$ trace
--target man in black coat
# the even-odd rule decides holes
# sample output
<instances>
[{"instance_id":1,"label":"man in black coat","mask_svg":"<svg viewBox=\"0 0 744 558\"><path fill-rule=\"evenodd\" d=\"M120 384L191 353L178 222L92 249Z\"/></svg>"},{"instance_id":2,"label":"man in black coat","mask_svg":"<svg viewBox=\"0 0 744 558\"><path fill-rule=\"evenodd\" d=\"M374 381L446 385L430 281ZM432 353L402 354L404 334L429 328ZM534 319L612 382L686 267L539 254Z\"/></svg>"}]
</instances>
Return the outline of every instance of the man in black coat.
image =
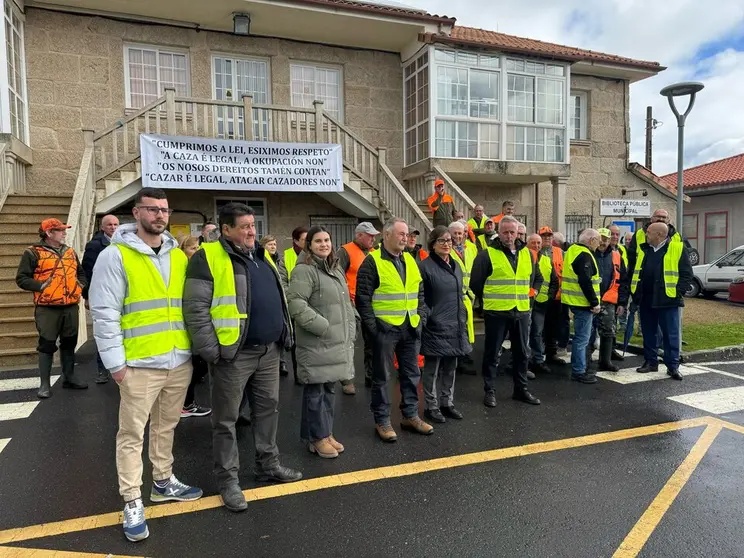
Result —
<instances>
[{"instance_id":1,"label":"man in black coat","mask_svg":"<svg viewBox=\"0 0 744 558\"><path fill-rule=\"evenodd\" d=\"M542 277L538 270L537 260L532 257L525 243L517 238L519 222L512 216L504 216L499 223L498 236L492 240L487 249L480 252L474 261L471 276L470 287L476 296L484 300L484 317L486 336L482 370L484 378L484 405L488 407L496 407L495 386L495 378L502 346L508 333L510 337L514 386L513 399L538 406L541 402L527 390L527 373L529 349L530 309L523 311L518 309L518 296L515 292L512 308L504 311L489 310L487 300L482 298L487 281L513 281L514 273L510 277L504 272L502 277L497 276L501 271L494 272L490 251L501 252L516 274L520 258L528 257L531 269L529 285L535 292L539 292L542 282Z\"/></svg>"},{"instance_id":2,"label":"man in black coat","mask_svg":"<svg viewBox=\"0 0 744 558\"><path fill-rule=\"evenodd\" d=\"M669 375L676 380L682 380L679 370L680 352L680 308L684 306L684 295L690 287L693 277L688 251L684 243L670 239L669 228L666 224L659 222L650 225L646 231L646 242L639 247L643 254L641 259L640 252L630 271L632 296L635 303L639 306L644 349L644 363L636 372L643 373L658 371L658 344L657 329L661 329L664 352L663 358Z\"/></svg>"},{"instance_id":3,"label":"man in black coat","mask_svg":"<svg viewBox=\"0 0 744 558\"><path fill-rule=\"evenodd\" d=\"M384 442L396 442L397 436L390 422L390 400L388 390L388 381L394 374L394 356L397 357L401 396L402 428L426 435L433 433L433 427L422 420L418 415L418 387L421 376L418 359L422 330L426 323L426 307L420 273L413 257L405 251L409 228L404 220L396 218L387 222L383 228L383 238L378 251L370 253L361 264L357 276L355 303L362 322L362 327L366 328L373 347L373 368L371 398L371 408L375 421L377 434ZM395 300L405 293L405 284L418 280L418 305L415 315L407 311L401 325L394 325L390 319L378 317L373 307L373 298L378 290L378 299ZM395 270L389 273L391 264ZM380 269L389 270L381 274ZM399 277L393 277L396 271Z\"/></svg>"},{"instance_id":4,"label":"man in black coat","mask_svg":"<svg viewBox=\"0 0 744 558\"><path fill-rule=\"evenodd\" d=\"M101 228L85 246L82 262L82 266L87 280L87 283L83 290L82 295L87 302L94 267L99 255L110 243L111 239L119 225L119 220L115 215L107 214L101 219ZM108 382L109 374L103 364L97 351L96 356L98 368L98 373L95 382L98 384L104 384Z\"/></svg>"}]
</instances>

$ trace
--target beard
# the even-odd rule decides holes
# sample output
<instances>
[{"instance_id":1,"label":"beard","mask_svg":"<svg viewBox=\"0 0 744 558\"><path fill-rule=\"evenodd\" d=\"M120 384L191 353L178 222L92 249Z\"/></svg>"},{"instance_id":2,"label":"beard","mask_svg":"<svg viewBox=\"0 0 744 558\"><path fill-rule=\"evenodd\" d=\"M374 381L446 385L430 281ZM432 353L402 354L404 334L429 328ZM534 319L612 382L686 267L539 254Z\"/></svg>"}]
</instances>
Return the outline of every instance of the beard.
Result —
<instances>
[{"instance_id":1,"label":"beard","mask_svg":"<svg viewBox=\"0 0 744 558\"><path fill-rule=\"evenodd\" d=\"M162 221L158 222L158 221L150 223L142 221L140 223L145 231L150 234L158 235L162 233L165 229L167 223Z\"/></svg>"}]
</instances>

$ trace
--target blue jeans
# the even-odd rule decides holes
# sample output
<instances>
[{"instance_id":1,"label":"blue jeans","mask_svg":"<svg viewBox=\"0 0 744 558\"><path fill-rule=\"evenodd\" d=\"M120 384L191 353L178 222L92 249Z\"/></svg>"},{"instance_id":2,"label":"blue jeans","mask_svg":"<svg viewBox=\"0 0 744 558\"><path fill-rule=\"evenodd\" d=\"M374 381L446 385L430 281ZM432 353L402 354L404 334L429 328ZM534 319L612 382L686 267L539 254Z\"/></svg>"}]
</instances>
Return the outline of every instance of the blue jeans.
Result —
<instances>
[{"instance_id":1,"label":"blue jeans","mask_svg":"<svg viewBox=\"0 0 744 558\"><path fill-rule=\"evenodd\" d=\"M580 376L585 374L587 365L586 358L586 351L592 331L593 319L594 316L590 310L571 307L574 317L574 334L572 343L571 358L572 375Z\"/></svg>"},{"instance_id":2,"label":"blue jeans","mask_svg":"<svg viewBox=\"0 0 744 558\"><path fill-rule=\"evenodd\" d=\"M422 373L418 367L418 358L420 343L415 331L408 325L393 327L387 332L379 331L374 338L372 368L371 410L376 424L385 425L390 425L390 410L391 404L388 390L396 374L394 366L393 355L397 356L398 366L397 373L400 391L400 407L403 418L411 418L418 415L418 387Z\"/></svg>"},{"instance_id":3,"label":"blue jeans","mask_svg":"<svg viewBox=\"0 0 744 558\"><path fill-rule=\"evenodd\" d=\"M545 348L544 335L546 319L547 305L540 305L536 304L533 309L531 315L530 340L530 345L531 355L530 362L534 364L539 364L544 363L546 359L545 354Z\"/></svg>"},{"instance_id":4,"label":"blue jeans","mask_svg":"<svg viewBox=\"0 0 744 558\"><path fill-rule=\"evenodd\" d=\"M644 359L653 365L658 364L658 350L660 343L663 347L664 351L663 361L668 368L677 369L679 365L680 357L679 307L654 309L650 307L641 305L639 313L643 338ZM656 334L659 329L661 330L661 342Z\"/></svg>"}]
</instances>

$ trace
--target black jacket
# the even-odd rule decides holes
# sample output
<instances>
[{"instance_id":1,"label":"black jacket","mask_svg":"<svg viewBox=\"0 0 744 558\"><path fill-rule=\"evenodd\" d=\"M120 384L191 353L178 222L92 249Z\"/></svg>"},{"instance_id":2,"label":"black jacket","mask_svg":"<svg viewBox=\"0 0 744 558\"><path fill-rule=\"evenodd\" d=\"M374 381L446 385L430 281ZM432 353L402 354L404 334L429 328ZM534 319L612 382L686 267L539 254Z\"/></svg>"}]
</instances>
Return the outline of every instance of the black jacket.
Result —
<instances>
[{"instance_id":1,"label":"black jacket","mask_svg":"<svg viewBox=\"0 0 744 558\"><path fill-rule=\"evenodd\" d=\"M105 235L103 231L98 231L86 245L82 261L82 265L87 281L86 285L82 292L82 296L87 300L89 287L93 273L93 269L99 255L110 243L110 239Z\"/></svg>"},{"instance_id":2,"label":"black jacket","mask_svg":"<svg viewBox=\"0 0 744 558\"><path fill-rule=\"evenodd\" d=\"M577 277L578 283L583 293L591 307L599 306L600 301L597 297L593 287L592 278L598 272L591 254L586 252L581 252L576 258L572 264L572 268Z\"/></svg>"},{"instance_id":3,"label":"black jacket","mask_svg":"<svg viewBox=\"0 0 744 558\"><path fill-rule=\"evenodd\" d=\"M463 278L460 266L452 259L447 263L434 253L419 264L424 287L424 297L428 312L426 326L422 332L420 355L436 357L456 357L468 355L473 350L468 340L467 323L467 313L463 300Z\"/></svg>"},{"instance_id":4,"label":"black jacket","mask_svg":"<svg viewBox=\"0 0 744 558\"><path fill-rule=\"evenodd\" d=\"M601 280L600 289L600 294L603 296L609 288L614 274L614 267L612 263L612 255L615 250L610 246L604 253L599 250L595 250L595 259L599 267ZM621 255L620 260L619 278L618 299L617 306L627 306L629 295L629 286L627 269Z\"/></svg>"},{"instance_id":5,"label":"black jacket","mask_svg":"<svg viewBox=\"0 0 744 558\"><path fill-rule=\"evenodd\" d=\"M486 281L492 273L493 269L488 250L482 250L475 258L471 272L470 288L478 298L483 298L483 291ZM516 240L516 245L517 254L512 254L511 250L502 244L497 235L488 246L504 252L514 269L516 270L518 252L524 250L528 250L527 245L519 239ZM533 263L530 283L532 288L538 293L543 282L542 276L539 271L537 263ZM524 312L520 312L515 308L508 311L486 311L490 314L512 317L518 314L524 314Z\"/></svg>"},{"instance_id":6,"label":"black jacket","mask_svg":"<svg viewBox=\"0 0 744 558\"><path fill-rule=\"evenodd\" d=\"M380 285L379 276L376 265L369 254L358 269L355 302L363 327L375 337L378 333L386 333L397 327L377 319L374 314L372 307L372 299L374 292ZM424 298L423 281L419 288L418 313L422 320L416 329L419 339L422 327L426 324L427 310ZM379 249L383 259L392 260L390 253L381 245Z\"/></svg>"},{"instance_id":7,"label":"black jacket","mask_svg":"<svg viewBox=\"0 0 744 558\"><path fill-rule=\"evenodd\" d=\"M684 296L692 283L694 276L687 248L683 245L679 263L679 276L676 289L676 297L672 298L666 295L663 274L663 263L653 268L643 265L636 290L633 299L636 304L658 308L684 307ZM652 301L643 300L644 281L654 281L654 287L652 291ZM645 262L654 248L644 242L639 248L644 251L644 262ZM663 260L669 246L669 241L655 254ZM628 273L628 284L633 279L634 266L630 266Z\"/></svg>"}]
</instances>

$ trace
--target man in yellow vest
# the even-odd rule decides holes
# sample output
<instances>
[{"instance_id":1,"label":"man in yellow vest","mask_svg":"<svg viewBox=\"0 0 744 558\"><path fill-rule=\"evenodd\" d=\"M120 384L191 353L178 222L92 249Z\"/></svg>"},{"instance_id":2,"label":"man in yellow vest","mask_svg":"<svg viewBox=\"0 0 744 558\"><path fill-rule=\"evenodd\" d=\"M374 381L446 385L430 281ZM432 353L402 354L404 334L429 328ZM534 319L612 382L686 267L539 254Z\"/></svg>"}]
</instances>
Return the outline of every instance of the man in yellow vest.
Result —
<instances>
[{"instance_id":1,"label":"man in yellow vest","mask_svg":"<svg viewBox=\"0 0 744 558\"><path fill-rule=\"evenodd\" d=\"M682 236L670 222L670 217L668 211L664 209L657 209L652 215L650 222L635 232L630 243L626 245L627 251L627 268L634 267L637 258L639 254L639 248L641 244L645 243L646 239L646 233L649 226L654 223L659 223L666 224L668 228L668 238L670 242L682 242Z\"/></svg>"},{"instance_id":2,"label":"man in yellow vest","mask_svg":"<svg viewBox=\"0 0 744 558\"><path fill-rule=\"evenodd\" d=\"M601 311L600 300L600 287L601 279L598 266L593 253L601 243L600 235L597 230L589 228L584 230L580 235L577 243L571 245L565 253L561 291L562 304L570 309L574 316L574 333L571 352L572 380L585 384L597 383L596 375L588 370L587 351L592 330L594 316Z\"/></svg>"},{"instance_id":3,"label":"man in yellow vest","mask_svg":"<svg viewBox=\"0 0 744 558\"><path fill-rule=\"evenodd\" d=\"M219 210L220 240L205 245L191 258L187 272L184 305L184 318L193 342L194 352L211 364L212 380L212 444L215 475L223 502L230 511L241 512L248 507L239 484L239 454L235 428L244 392L248 388L255 455L254 477L257 481L290 482L303 478L300 472L281 465L277 443L280 357L282 349L291 342L291 329L286 302L278 271L266 250L257 243L254 210L243 203L228 203Z\"/></svg>"},{"instance_id":4,"label":"man in yellow vest","mask_svg":"<svg viewBox=\"0 0 744 558\"><path fill-rule=\"evenodd\" d=\"M475 296L469 287L471 273L474 261L478 253L476 245L466 238L466 225L461 221L455 221L448 226L453 243L451 256L459 265L463 274L463 285L465 289L465 297L464 302L468 319L467 327L468 335L468 340L471 345L475 343L473 304ZM476 375L475 364L470 354L458 358L457 372L470 375Z\"/></svg>"},{"instance_id":5,"label":"man in yellow vest","mask_svg":"<svg viewBox=\"0 0 744 558\"><path fill-rule=\"evenodd\" d=\"M383 239L379 250L371 251L358 270L355 302L363 326L367 329L369 338L373 340L373 368L371 398L371 408L375 422L377 435L385 442L395 442L398 437L390 423L390 404L388 384L395 372L393 357L397 356L398 372L401 395L402 428L425 435L433 434L433 427L422 420L418 414L418 387L421 377L418 360L422 329L426 319L426 309L422 279L417 265L413 257L405 251L409 228L405 221L395 217L383 226Z\"/></svg>"},{"instance_id":6,"label":"man in yellow vest","mask_svg":"<svg viewBox=\"0 0 744 558\"><path fill-rule=\"evenodd\" d=\"M466 222L470 226L477 239L484 234L485 230L485 226L486 222L490 221L490 218L484 214L484 207L481 205L476 205L473 209L473 216Z\"/></svg>"},{"instance_id":7,"label":"man in yellow vest","mask_svg":"<svg viewBox=\"0 0 744 558\"><path fill-rule=\"evenodd\" d=\"M164 190L143 187L136 195L132 212L136 223L121 225L116 231L109 246L101 252L94 267L89 296L95 340L102 362L118 385L120 393L119 428L116 439L116 460L120 493L124 500L123 527L126 539L135 542L149 537L141 495L142 473L142 450L145 426L150 419L149 457L153 467L153 483L150 495L151 502L196 500L202 496L202 490L185 484L173 475L173 439L192 374L191 344L183 322L182 307L187 258L172 235L165 231L171 211Z\"/></svg>"},{"instance_id":8,"label":"man in yellow vest","mask_svg":"<svg viewBox=\"0 0 744 558\"><path fill-rule=\"evenodd\" d=\"M679 328L680 308L684 306L684 295L688 290L693 279L693 273L687 249L683 242L670 241L668 225L661 223L653 223L646 229L645 242L640 245L635 265L629 270L631 294L639 309L644 349L644 363L636 372L643 373L658 371L658 342L657 330L661 328L661 335L664 349L663 359L667 369L667 374L677 381L682 379L679 369L680 351L680 332Z\"/></svg>"},{"instance_id":9,"label":"man in yellow vest","mask_svg":"<svg viewBox=\"0 0 744 558\"><path fill-rule=\"evenodd\" d=\"M551 370L546 363L545 340L545 331L546 317L550 304L554 301L559 288L558 277L551 261L552 253L552 246L548 245L543 248L542 237L538 234L531 234L527 240L527 246L538 254L538 269L542 278L542 284L534 299L531 318L530 335L530 347L531 351L529 369L534 374L549 374Z\"/></svg>"},{"instance_id":10,"label":"man in yellow vest","mask_svg":"<svg viewBox=\"0 0 744 558\"><path fill-rule=\"evenodd\" d=\"M474 261L470 281L470 288L483 302L486 339L482 367L485 394L484 405L488 407L496 407L495 382L501 348L508 333L511 342L512 368L514 386L513 399L537 406L541 402L527 390L527 378L530 320L530 290L539 291L542 284L542 278L527 246L517 238L519 221L508 215L500 219L497 238L493 240L487 249L480 252Z\"/></svg>"}]
</instances>

